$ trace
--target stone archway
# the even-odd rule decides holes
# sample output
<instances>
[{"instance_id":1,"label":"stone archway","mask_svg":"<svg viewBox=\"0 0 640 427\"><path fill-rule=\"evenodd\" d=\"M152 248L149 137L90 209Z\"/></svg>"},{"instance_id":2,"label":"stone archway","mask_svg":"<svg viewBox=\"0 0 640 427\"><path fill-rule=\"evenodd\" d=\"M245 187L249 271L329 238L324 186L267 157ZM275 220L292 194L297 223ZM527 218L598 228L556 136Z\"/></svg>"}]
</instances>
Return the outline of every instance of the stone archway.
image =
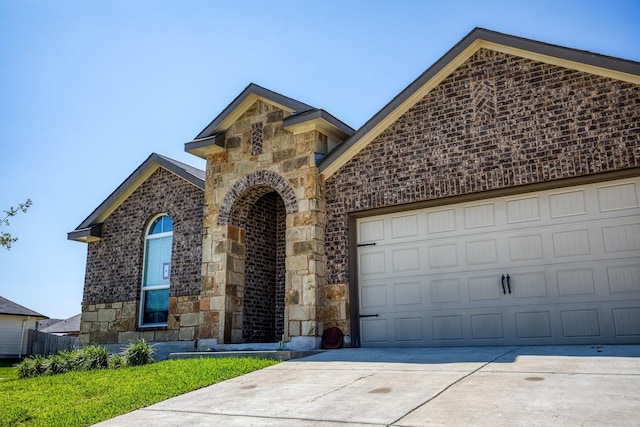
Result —
<instances>
[{"instance_id":1,"label":"stone archway","mask_svg":"<svg viewBox=\"0 0 640 427\"><path fill-rule=\"evenodd\" d=\"M286 220L287 214L297 212L298 206L295 195L288 182L278 174L268 171L257 171L238 181L228 192L223 201L218 218L218 225L227 225L231 248L235 247L228 255L227 265L230 269L226 294L233 303L227 308L225 315L225 342L263 343L279 341L285 333L285 292Z\"/></svg>"},{"instance_id":2,"label":"stone archway","mask_svg":"<svg viewBox=\"0 0 640 427\"><path fill-rule=\"evenodd\" d=\"M242 341L248 343L278 342L284 333L285 258L286 215L284 203L276 191L272 191L262 196L247 209L248 215L244 220L245 240L245 265L242 322Z\"/></svg>"},{"instance_id":3,"label":"stone archway","mask_svg":"<svg viewBox=\"0 0 640 427\"><path fill-rule=\"evenodd\" d=\"M284 203L286 214L292 214L298 212L298 204L293 190L287 180L278 174L268 170L259 170L245 176L235 183L227 193L220 207L218 218L218 225L224 225L228 224L239 225L246 213L246 203L254 203L259 197L272 191L276 191L280 196ZM250 188L252 190L248 198L246 193Z\"/></svg>"}]
</instances>

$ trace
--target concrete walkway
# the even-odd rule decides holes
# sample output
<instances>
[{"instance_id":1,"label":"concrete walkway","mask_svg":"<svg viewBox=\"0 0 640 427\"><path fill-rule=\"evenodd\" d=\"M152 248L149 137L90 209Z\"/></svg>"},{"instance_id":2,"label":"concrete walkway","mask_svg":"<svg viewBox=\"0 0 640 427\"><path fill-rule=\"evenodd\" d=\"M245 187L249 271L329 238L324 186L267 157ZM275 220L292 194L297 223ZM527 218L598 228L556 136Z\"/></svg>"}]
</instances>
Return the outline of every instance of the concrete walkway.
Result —
<instances>
[{"instance_id":1,"label":"concrete walkway","mask_svg":"<svg viewBox=\"0 0 640 427\"><path fill-rule=\"evenodd\" d=\"M387 349L341 349L290 361L168 400L105 422L101 426L369 426L567 426L640 425L640 345L606 346L571 346Z\"/></svg>"}]
</instances>

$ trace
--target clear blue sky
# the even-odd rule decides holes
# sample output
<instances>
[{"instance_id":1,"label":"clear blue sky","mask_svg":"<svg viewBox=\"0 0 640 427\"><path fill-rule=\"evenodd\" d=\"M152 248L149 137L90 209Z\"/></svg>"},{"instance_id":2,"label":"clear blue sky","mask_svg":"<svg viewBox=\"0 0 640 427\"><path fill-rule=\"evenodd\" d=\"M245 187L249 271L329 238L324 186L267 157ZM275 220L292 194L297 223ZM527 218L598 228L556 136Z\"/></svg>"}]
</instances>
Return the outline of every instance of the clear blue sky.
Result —
<instances>
[{"instance_id":1,"label":"clear blue sky","mask_svg":"<svg viewBox=\"0 0 640 427\"><path fill-rule=\"evenodd\" d=\"M152 151L204 168L203 161L184 152L183 143L193 139L250 81L330 112L356 129L473 29L479 27L568 47L640 61L640 0L560 1L332 1L262 1L0 0L0 211L31 197L33 205L26 215L17 216L7 230L20 238L9 252L0 248L0 295L53 318L65 318L80 313L87 245L67 240L65 235L83 221Z\"/></svg>"}]
</instances>

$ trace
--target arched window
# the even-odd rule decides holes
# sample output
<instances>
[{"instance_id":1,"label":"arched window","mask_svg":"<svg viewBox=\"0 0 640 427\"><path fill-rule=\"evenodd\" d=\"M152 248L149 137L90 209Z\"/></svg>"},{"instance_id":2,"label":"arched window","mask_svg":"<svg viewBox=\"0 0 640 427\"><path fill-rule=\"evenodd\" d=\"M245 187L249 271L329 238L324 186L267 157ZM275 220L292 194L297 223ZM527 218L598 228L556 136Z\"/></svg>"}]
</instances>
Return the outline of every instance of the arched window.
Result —
<instances>
[{"instance_id":1,"label":"arched window","mask_svg":"<svg viewBox=\"0 0 640 427\"><path fill-rule=\"evenodd\" d=\"M145 241L144 266L141 299L140 326L163 326L167 324L168 314L172 247L173 229L172 222L169 216L163 214L153 219L146 232Z\"/></svg>"}]
</instances>

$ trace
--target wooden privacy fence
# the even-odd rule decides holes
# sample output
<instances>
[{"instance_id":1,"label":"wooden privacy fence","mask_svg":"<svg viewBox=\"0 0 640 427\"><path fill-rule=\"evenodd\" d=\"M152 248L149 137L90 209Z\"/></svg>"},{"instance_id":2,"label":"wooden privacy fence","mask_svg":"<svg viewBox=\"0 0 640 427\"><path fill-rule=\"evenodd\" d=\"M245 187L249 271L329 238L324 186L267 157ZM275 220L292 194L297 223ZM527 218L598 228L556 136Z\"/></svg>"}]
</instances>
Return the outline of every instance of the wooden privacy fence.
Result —
<instances>
[{"instance_id":1,"label":"wooden privacy fence","mask_svg":"<svg viewBox=\"0 0 640 427\"><path fill-rule=\"evenodd\" d=\"M34 330L28 330L27 355L35 356L36 355L41 355L45 356L50 354L54 354L60 351L67 351L79 346L78 337L68 336L59 336L41 332Z\"/></svg>"}]
</instances>

